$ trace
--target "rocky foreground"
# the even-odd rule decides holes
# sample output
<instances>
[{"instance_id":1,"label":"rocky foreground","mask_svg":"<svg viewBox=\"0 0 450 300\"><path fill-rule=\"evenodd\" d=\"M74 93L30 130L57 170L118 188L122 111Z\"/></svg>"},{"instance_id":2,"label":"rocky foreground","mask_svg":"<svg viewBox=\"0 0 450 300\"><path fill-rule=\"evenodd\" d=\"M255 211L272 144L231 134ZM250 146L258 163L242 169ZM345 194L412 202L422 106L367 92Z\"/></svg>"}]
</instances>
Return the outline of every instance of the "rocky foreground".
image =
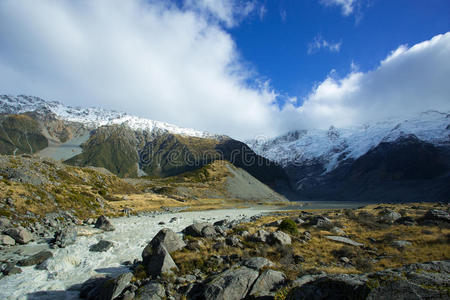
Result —
<instances>
[{"instance_id":1,"label":"rocky foreground","mask_svg":"<svg viewBox=\"0 0 450 300\"><path fill-rule=\"evenodd\" d=\"M185 228L180 234L168 228L162 228L143 249L141 259L128 263L129 271L115 277L97 276L72 289L78 290L81 298L94 299L374 299L447 299L450 295L450 267L449 254L450 218L448 204L409 204L405 205L376 205L357 209L287 212L274 213L268 216L259 216L245 222L224 220L213 223L195 223ZM14 262L10 261L2 264L3 275L19 273L21 267L34 265L38 268L46 268L46 263L52 256L51 251L43 251ZM3 230L3 241L7 237L21 244L27 237L23 228L8 228ZM74 237L70 235L70 229L57 234L50 242L54 247L65 247ZM113 241L101 240L96 244L91 245L89 251L102 252L112 251ZM97 230L110 231L115 229L108 219L101 215L93 226Z\"/></svg>"}]
</instances>

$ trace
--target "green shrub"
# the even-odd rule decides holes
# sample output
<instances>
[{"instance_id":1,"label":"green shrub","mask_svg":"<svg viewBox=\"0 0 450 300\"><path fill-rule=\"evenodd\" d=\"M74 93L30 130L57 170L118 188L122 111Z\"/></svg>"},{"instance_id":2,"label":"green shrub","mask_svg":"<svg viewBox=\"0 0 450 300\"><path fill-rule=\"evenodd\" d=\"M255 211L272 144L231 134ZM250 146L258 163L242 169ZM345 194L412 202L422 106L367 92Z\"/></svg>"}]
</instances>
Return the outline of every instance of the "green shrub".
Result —
<instances>
[{"instance_id":1,"label":"green shrub","mask_svg":"<svg viewBox=\"0 0 450 300\"><path fill-rule=\"evenodd\" d=\"M295 235L298 233L297 225L293 220L289 219L284 219L279 226L279 229L285 232L290 234Z\"/></svg>"}]
</instances>

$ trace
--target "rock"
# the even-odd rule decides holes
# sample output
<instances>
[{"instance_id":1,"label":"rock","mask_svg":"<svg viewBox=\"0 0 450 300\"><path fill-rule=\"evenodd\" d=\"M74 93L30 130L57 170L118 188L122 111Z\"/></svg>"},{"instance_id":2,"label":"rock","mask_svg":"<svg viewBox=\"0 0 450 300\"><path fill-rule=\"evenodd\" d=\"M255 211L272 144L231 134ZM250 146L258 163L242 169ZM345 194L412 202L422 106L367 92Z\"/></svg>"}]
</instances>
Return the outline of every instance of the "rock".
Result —
<instances>
[{"instance_id":1,"label":"rock","mask_svg":"<svg viewBox=\"0 0 450 300\"><path fill-rule=\"evenodd\" d=\"M90 246L89 249L90 252L105 252L109 250L109 249L113 247L113 243L109 241L105 240L100 240L99 242L95 244Z\"/></svg>"},{"instance_id":2,"label":"rock","mask_svg":"<svg viewBox=\"0 0 450 300\"><path fill-rule=\"evenodd\" d=\"M169 221L169 223L172 223L178 221L178 218L176 217L172 217Z\"/></svg>"},{"instance_id":3,"label":"rock","mask_svg":"<svg viewBox=\"0 0 450 300\"><path fill-rule=\"evenodd\" d=\"M59 247L62 248L66 248L64 247L74 244L76 241L77 235L77 231L75 228L69 227L71 228L67 228L57 231L54 236L54 242L53 240L54 245Z\"/></svg>"},{"instance_id":4,"label":"rock","mask_svg":"<svg viewBox=\"0 0 450 300\"><path fill-rule=\"evenodd\" d=\"M338 235L344 235L346 234L345 231L340 228L335 226L336 227L334 227L329 231L333 234Z\"/></svg>"},{"instance_id":5,"label":"rock","mask_svg":"<svg viewBox=\"0 0 450 300\"><path fill-rule=\"evenodd\" d=\"M165 295L165 290L163 285L157 282L153 281L152 281L137 290L135 299L138 300L160 300L165 299L166 293Z\"/></svg>"},{"instance_id":6,"label":"rock","mask_svg":"<svg viewBox=\"0 0 450 300\"><path fill-rule=\"evenodd\" d=\"M268 223L264 224L265 227L278 227L282 222L282 220L278 220Z\"/></svg>"},{"instance_id":7,"label":"rock","mask_svg":"<svg viewBox=\"0 0 450 300\"><path fill-rule=\"evenodd\" d=\"M265 267L270 267L274 265L271 261L263 257L251 257L253 258L248 258L243 260L241 263L241 265L242 265L255 270L260 270Z\"/></svg>"},{"instance_id":8,"label":"rock","mask_svg":"<svg viewBox=\"0 0 450 300\"><path fill-rule=\"evenodd\" d=\"M100 280L94 288L88 293L87 298L89 300L112 300L119 296L122 292L127 286L130 282L134 275L130 272L127 272L116 277L112 279Z\"/></svg>"},{"instance_id":9,"label":"rock","mask_svg":"<svg viewBox=\"0 0 450 300\"><path fill-rule=\"evenodd\" d=\"M275 291L279 287L286 281L286 276L281 272L269 269L263 272L254 283L252 288L249 294L250 296L259 297L268 295L271 291Z\"/></svg>"},{"instance_id":10,"label":"rock","mask_svg":"<svg viewBox=\"0 0 450 300\"><path fill-rule=\"evenodd\" d=\"M205 300L239 300L245 298L249 292L252 285L258 277L259 273L257 271L244 267L236 269L230 269L209 278L205 281L203 290L201 292L201 298Z\"/></svg>"},{"instance_id":11,"label":"rock","mask_svg":"<svg viewBox=\"0 0 450 300\"><path fill-rule=\"evenodd\" d=\"M441 210L435 209L431 209L425 214L424 219L426 220L441 221L450 222L450 215L448 212Z\"/></svg>"},{"instance_id":12,"label":"rock","mask_svg":"<svg viewBox=\"0 0 450 300\"><path fill-rule=\"evenodd\" d=\"M350 262L350 259L346 257L340 257L339 260L344 263L347 264Z\"/></svg>"},{"instance_id":13,"label":"rock","mask_svg":"<svg viewBox=\"0 0 450 300\"><path fill-rule=\"evenodd\" d=\"M273 245L275 244L279 244L283 246L290 245L291 245L291 237L287 234L281 231L278 231L270 233L268 240L269 244Z\"/></svg>"},{"instance_id":14,"label":"rock","mask_svg":"<svg viewBox=\"0 0 450 300\"><path fill-rule=\"evenodd\" d=\"M407 216L403 217L402 217L396 220L395 223L398 224L409 226L411 226L416 225L416 221L411 217Z\"/></svg>"},{"instance_id":15,"label":"rock","mask_svg":"<svg viewBox=\"0 0 450 300\"><path fill-rule=\"evenodd\" d=\"M97 220L94 226L96 228L106 231L114 231L115 229L111 223L105 216L101 215Z\"/></svg>"},{"instance_id":16,"label":"rock","mask_svg":"<svg viewBox=\"0 0 450 300\"><path fill-rule=\"evenodd\" d=\"M213 245L213 249L218 250L226 248L227 245L225 241L220 241L218 242Z\"/></svg>"},{"instance_id":17,"label":"rock","mask_svg":"<svg viewBox=\"0 0 450 300\"><path fill-rule=\"evenodd\" d=\"M1 217L0 220L0 231L3 230L4 230L12 226L12 225L9 219L5 218L6 217Z\"/></svg>"},{"instance_id":18,"label":"rock","mask_svg":"<svg viewBox=\"0 0 450 300\"><path fill-rule=\"evenodd\" d=\"M218 234L214 226L210 225L206 225L208 226L203 227L201 233L202 236L206 238L210 238L214 237Z\"/></svg>"},{"instance_id":19,"label":"rock","mask_svg":"<svg viewBox=\"0 0 450 300\"><path fill-rule=\"evenodd\" d=\"M143 263L148 275L159 276L163 273L170 274L168 273L173 273L173 269L179 270L178 268L167 250L163 244L159 244L156 249L150 248L148 250L146 246L147 251L143 251L142 255L143 259Z\"/></svg>"},{"instance_id":20,"label":"rock","mask_svg":"<svg viewBox=\"0 0 450 300\"><path fill-rule=\"evenodd\" d=\"M23 244L25 244L31 241L32 239L33 238L31 233L26 229L20 226L18 226L20 227L7 229L4 233L14 239L16 243Z\"/></svg>"},{"instance_id":21,"label":"rock","mask_svg":"<svg viewBox=\"0 0 450 300\"><path fill-rule=\"evenodd\" d=\"M131 300L135 299L135 293L131 291L128 290L124 292L122 298L119 299L121 300Z\"/></svg>"},{"instance_id":22,"label":"rock","mask_svg":"<svg viewBox=\"0 0 450 300\"><path fill-rule=\"evenodd\" d=\"M264 230L258 230L258 231L253 234L254 235L249 236L249 238L251 241L258 242L266 243L268 238L269 238L270 233Z\"/></svg>"},{"instance_id":23,"label":"rock","mask_svg":"<svg viewBox=\"0 0 450 300\"><path fill-rule=\"evenodd\" d=\"M162 221L157 224L159 225L165 225L165 222Z\"/></svg>"},{"instance_id":24,"label":"rock","mask_svg":"<svg viewBox=\"0 0 450 300\"><path fill-rule=\"evenodd\" d=\"M308 224L312 226L316 226L317 228L326 229L332 227L332 223L331 220L326 217L322 216L312 216Z\"/></svg>"},{"instance_id":25,"label":"rock","mask_svg":"<svg viewBox=\"0 0 450 300\"><path fill-rule=\"evenodd\" d=\"M354 246L365 246L362 244L345 237L337 236L325 236L325 238L326 238L333 241L342 243Z\"/></svg>"},{"instance_id":26,"label":"rock","mask_svg":"<svg viewBox=\"0 0 450 300\"><path fill-rule=\"evenodd\" d=\"M53 256L52 252L48 251L41 251L41 252L21 260L16 263L20 266L30 266L40 264L42 263Z\"/></svg>"},{"instance_id":27,"label":"rock","mask_svg":"<svg viewBox=\"0 0 450 300\"><path fill-rule=\"evenodd\" d=\"M168 252L171 253L175 251L179 250L185 247L187 245L186 244L181 237L182 236L177 235L173 230L166 228L164 228L159 231L156 235L146 247L144 250L145 253L146 251L147 248L151 248L156 249L160 244L164 245Z\"/></svg>"},{"instance_id":28,"label":"rock","mask_svg":"<svg viewBox=\"0 0 450 300\"><path fill-rule=\"evenodd\" d=\"M240 239L236 236L230 236L225 239L225 243L229 246L234 247L238 247L242 248L243 246Z\"/></svg>"},{"instance_id":29,"label":"rock","mask_svg":"<svg viewBox=\"0 0 450 300\"><path fill-rule=\"evenodd\" d=\"M245 231L239 231L237 234L242 237L245 238L250 236L250 233L248 231L244 230Z\"/></svg>"},{"instance_id":30,"label":"rock","mask_svg":"<svg viewBox=\"0 0 450 300\"><path fill-rule=\"evenodd\" d=\"M399 249L403 249L408 246L411 246L412 244L411 242L402 240L396 240L391 243L391 246L396 248Z\"/></svg>"},{"instance_id":31,"label":"rock","mask_svg":"<svg viewBox=\"0 0 450 300\"><path fill-rule=\"evenodd\" d=\"M380 217L380 221L388 223L392 223L401 218L401 215L398 213L390 209L386 208L387 209L382 210L379 215Z\"/></svg>"},{"instance_id":32,"label":"rock","mask_svg":"<svg viewBox=\"0 0 450 300\"><path fill-rule=\"evenodd\" d=\"M7 262L5 263L0 264L0 270L2 273L4 276L18 274L22 273L22 270L14 265L16 264L11 262Z\"/></svg>"},{"instance_id":33,"label":"rock","mask_svg":"<svg viewBox=\"0 0 450 300\"><path fill-rule=\"evenodd\" d=\"M15 240L9 236L7 235L1 235L0 233L0 245L6 246L11 245L9 246L15 245Z\"/></svg>"},{"instance_id":34,"label":"rock","mask_svg":"<svg viewBox=\"0 0 450 300\"><path fill-rule=\"evenodd\" d=\"M194 223L185 228L182 232L186 235L189 235L195 237L203 237L202 231L204 227L209 226L213 226L209 223L203 222L201 223Z\"/></svg>"},{"instance_id":35,"label":"rock","mask_svg":"<svg viewBox=\"0 0 450 300\"><path fill-rule=\"evenodd\" d=\"M295 223L299 224L303 224L306 222L301 218L295 218L294 221Z\"/></svg>"},{"instance_id":36,"label":"rock","mask_svg":"<svg viewBox=\"0 0 450 300\"><path fill-rule=\"evenodd\" d=\"M80 295L79 293L80 298L88 298L89 293L95 289L100 287L106 281L111 279L111 278L101 276L103 277L94 277L90 278L81 284L80 291ZM92 293L93 297L95 293Z\"/></svg>"},{"instance_id":37,"label":"rock","mask_svg":"<svg viewBox=\"0 0 450 300\"><path fill-rule=\"evenodd\" d=\"M216 233L224 237L228 236L227 235L226 230L225 232L224 227L220 226L214 226Z\"/></svg>"},{"instance_id":38,"label":"rock","mask_svg":"<svg viewBox=\"0 0 450 300\"><path fill-rule=\"evenodd\" d=\"M212 224L215 226L225 226L229 224L229 221L227 219L223 219L218 221L217 221L214 223Z\"/></svg>"},{"instance_id":39,"label":"rock","mask_svg":"<svg viewBox=\"0 0 450 300\"><path fill-rule=\"evenodd\" d=\"M301 237L301 241L302 239L305 242L309 242L307 241L311 240L312 236L310 232L309 231L305 231Z\"/></svg>"},{"instance_id":40,"label":"rock","mask_svg":"<svg viewBox=\"0 0 450 300\"><path fill-rule=\"evenodd\" d=\"M186 247L187 249L195 251L199 251L205 248L205 247L204 243L200 240L193 240L195 241L190 241Z\"/></svg>"}]
</instances>

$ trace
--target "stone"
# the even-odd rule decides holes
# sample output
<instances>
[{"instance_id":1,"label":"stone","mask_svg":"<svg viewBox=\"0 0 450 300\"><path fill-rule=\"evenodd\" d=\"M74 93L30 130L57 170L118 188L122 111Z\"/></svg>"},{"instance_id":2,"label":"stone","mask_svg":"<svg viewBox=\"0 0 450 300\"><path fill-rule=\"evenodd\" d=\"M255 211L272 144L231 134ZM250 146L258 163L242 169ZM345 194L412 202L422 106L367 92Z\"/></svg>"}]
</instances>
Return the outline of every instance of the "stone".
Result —
<instances>
[{"instance_id":1,"label":"stone","mask_svg":"<svg viewBox=\"0 0 450 300\"><path fill-rule=\"evenodd\" d=\"M12 226L12 225L9 219L8 219L4 217L0 217L0 231L3 230L4 230Z\"/></svg>"},{"instance_id":2,"label":"stone","mask_svg":"<svg viewBox=\"0 0 450 300\"><path fill-rule=\"evenodd\" d=\"M265 267L270 267L274 266L273 262L263 257L251 257L253 258L248 258L243 260L241 263L241 265L242 265L255 270L260 270Z\"/></svg>"},{"instance_id":3,"label":"stone","mask_svg":"<svg viewBox=\"0 0 450 300\"><path fill-rule=\"evenodd\" d=\"M101 215L97 220L94 226L96 228L106 231L114 231L115 229L111 222L103 215Z\"/></svg>"},{"instance_id":4,"label":"stone","mask_svg":"<svg viewBox=\"0 0 450 300\"><path fill-rule=\"evenodd\" d=\"M138 300L160 300L165 299L166 293L163 285L157 282L153 281L151 281L137 290L136 293L135 299Z\"/></svg>"},{"instance_id":5,"label":"stone","mask_svg":"<svg viewBox=\"0 0 450 300\"><path fill-rule=\"evenodd\" d=\"M229 224L229 221L227 219L223 219L218 221L217 221L214 223L212 224L215 226L225 226Z\"/></svg>"},{"instance_id":6,"label":"stone","mask_svg":"<svg viewBox=\"0 0 450 300\"><path fill-rule=\"evenodd\" d=\"M205 300L237 300L244 299L250 291L253 284L259 276L259 272L245 267L243 267L236 269L229 269L219 274L206 279L204 283L204 286L201 292L201 298Z\"/></svg>"},{"instance_id":7,"label":"stone","mask_svg":"<svg viewBox=\"0 0 450 300\"><path fill-rule=\"evenodd\" d=\"M339 236L325 236L325 238L326 238L333 241L342 243L354 246L364 246L364 244L359 243L348 238Z\"/></svg>"},{"instance_id":8,"label":"stone","mask_svg":"<svg viewBox=\"0 0 450 300\"><path fill-rule=\"evenodd\" d=\"M347 264L350 262L350 259L346 257L342 256L344 257L340 257L339 260L344 263Z\"/></svg>"},{"instance_id":9,"label":"stone","mask_svg":"<svg viewBox=\"0 0 450 300\"><path fill-rule=\"evenodd\" d=\"M95 244L90 246L89 249L90 252L105 252L112 248L114 244L110 241L104 240L100 240L99 242Z\"/></svg>"},{"instance_id":10,"label":"stone","mask_svg":"<svg viewBox=\"0 0 450 300\"><path fill-rule=\"evenodd\" d=\"M306 222L301 218L295 218L294 221L295 223L299 224L303 224Z\"/></svg>"},{"instance_id":11,"label":"stone","mask_svg":"<svg viewBox=\"0 0 450 300\"><path fill-rule=\"evenodd\" d=\"M336 227L334 227L329 231L333 234L338 235L344 235L346 234L345 231L340 228L335 226Z\"/></svg>"},{"instance_id":12,"label":"stone","mask_svg":"<svg viewBox=\"0 0 450 300\"><path fill-rule=\"evenodd\" d=\"M258 278L253 285L251 290L249 294L250 296L259 297L268 295L270 292L274 291L282 285L286 281L286 277L284 273L269 269L264 271Z\"/></svg>"},{"instance_id":13,"label":"stone","mask_svg":"<svg viewBox=\"0 0 450 300\"><path fill-rule=\"evenodd\" d=\"M159 231L146 247L144 250L145 253L147 248L151 248L156 249L160 244L164 245L168 252L171 253L175 251L179 250L185 247L186 243L183 241L182 237L177 234L172 230L167 228L164 228Z\"/></svg>"},{"instance_id":14,"label":"stone","mask_svg":"<svg viewBox=\"0 0 450 300\"><path fill-rule=\"evenodd\" d=\"M217 236L218 233L217 232L214 226L208 225L204 227L203 226L201 233L202 236L206 238L211 238Z\"/></svg>"},{"instance_id":15,"label":"stone","mask_svg":"<svg viewBox=\"0 0 450 300\"><path fill-rule=\"evenodd\" d=\"M3 274L3 275L7 276L8 275L13 275L22 273L22 271L20 268L16 267L14 263L7 263L2 265L1 270Z\"/></svg>"},{"instance_id":16,"label":"stone","mask_svg":"<svg viewBox=\"0 0 450 300\"><path fill-rule=\"evenodd\" d=\"M308 224L312 226L316 226L317 228L326 229L332 227L332 223L331 220L324 216L314 216L310 218L310 220Z\"/></svg>"},{"instance_id":17,"label":"stone","mask_svg":"<svg viewBox=\"0 0 450 300\"><path fill-rule=\"evenodd\" d=\"M225 243L229 246L234 247L240 247L242 248L243 246L240 239L236 236L230 236L225 239Z\"/></svg>"},{"instance_id":18,"label":"stone","mask_svg":"<svg viewBox=\"0 0 450 300\"><path fill-rule=\"evenodd\" d=\"M23 244L25 244L31 241L33 237L31 233L26 229L20 226L18 226L20 227L7 229L4 233L14 239L16 243Z\"/></svg>"},{"instance_id":19,"label":"stone","mask_svg":"<svg viewBox=\"0 0 450 300\"><path fill-rule=\"evenodd\" d=\"M268 223L264 224L265 227L278 227L282 222L282 220L278 220Z\"/></svg>"},{"instance_id":20,"label":"stone","mask_svg":"<svg viewBox=\"0 0 450 300\"><path fill-rule=\"evenodd\" d=\"M412 245L412 243L408 241L400 240L396 240L391 243L391 246L396 248L399 249L403 249L407 247Z\"/></svg>"},{"instance_id":21,"label":"stone","mask_svg":"<svg viewBox=\"0 0 450 300\"><path fill-rule=\"evenodd\" d=\"M156 249L152 249L152 252L148 251L148 249L142 253L143 261L144 266L148 274L154 276L159 276L164 273L167 274L173 274L173 269L178 270L178 268L167 250L164 245L160 244Z\"/></svg>"},{"instance_id":22,"label":"stone","mask_svg":"<svg viewBox=\"0 0 450 300\"><path fill-rule=\"evenodd\" d=\"M40 264L42 263L53 256L52 252L48 251L41 251L41 252L21 260L16 263L20 266L30 266Z\"/></svg>"},{"instance_id":23,"label":"stone","mask_svg":"<svg viewBox=\"0 0 450 300\"><path fill-rule=\"evenodd\" d=\"M70 228L65 228L56 232L54 235L54 239L53 241L54 245L55 245L61 248L65 248L65 247L73 244L76 242L77 234L77 230L72 227L68 227Z\"/></svg>"},{"instance_id":24,"label":"stone","mask_svg":"<svg viewBox=\"0 0 450 300\"><path fill-rule=\"evenodd\" d=\"M272 245L276 244L283 245L281 246L291 245L292 241L291 242L291 237L287 234L281 231L278 231L270 233L268 241L270 242L268 243Z\"/></svg>"},{"instance_id":25,"label":"stone","mask_svg":"<svg viewBox=\"0 0 450 300\"><path fill-rule=\"evenodd\" d=\"M15 245L15 240L9 236L7 235L1 235L0 233L0 245L6 246L10 246Z\"/></svg>"},{"instance_id":26,"label":"stone","mask_svg":"<svg viewBox=\"0 0 450 300\"><path fill-rule=\"evenodd\" d=\"M209 223L205 222L200 222L202 223L194 223L185 228L182 232L186 235L189 235L195 237L203 237L202 231L204 227L209 226L213 226Z\"/></svg>"},{"instance_id":27,"label":"stone","mask_svg":"<svg viewBox=\"0 0 450 300\"><path fill-rule=\"evenodd\" d=\"M112 300L119 296L122 292L129 284L134 275L130 272L126 272L112 279L101 280L99 284L92 289L88 294L87 299L90 300Z\"/></svg>"},{"instance_id":28,"label":"stone","mask_svg":"<svg viewBox=\"0 0 450 300\"><path fill-rule=\"evenodd\" d=\"M270 233L264 230L257 230L253 235L249 236L249 238L251 241L258 242L266 243L268 238L269 238Z\"/></svg>"},{"instance_id":29,"label":"stone","mask_svg":"<svg viewBox=\"0 0 450 300\"><path fill-rule=\"evenodd\" d=\"M406 217L402 217L396 220L395 223L398 224L409 226L417 225L416 224L416 222L412 217L408 216L404 216Z\"/></svg>"},{"instance_id":30,"label":"stone","mask_svg":"<svg viewBox=\"0 0 450 300\"><path fill-rule=\"evenodd\" d=\"M392 223L401 218L401 215L398 213L390 209L386 208L379 213L380 221L388 223Z\"/></svg>"},{"instance_id":31,"label":"stone","mask_svg":"<svg viewBox=\"0 0 450 300\"><path fill-rule=\"evenodd\" d=\"M441 221L450 222L450 215L448 212L441 210L435 209L431 209L429 210L428 210L424 217L424 219L428 220Z\"/></svg>"}]
</instances>

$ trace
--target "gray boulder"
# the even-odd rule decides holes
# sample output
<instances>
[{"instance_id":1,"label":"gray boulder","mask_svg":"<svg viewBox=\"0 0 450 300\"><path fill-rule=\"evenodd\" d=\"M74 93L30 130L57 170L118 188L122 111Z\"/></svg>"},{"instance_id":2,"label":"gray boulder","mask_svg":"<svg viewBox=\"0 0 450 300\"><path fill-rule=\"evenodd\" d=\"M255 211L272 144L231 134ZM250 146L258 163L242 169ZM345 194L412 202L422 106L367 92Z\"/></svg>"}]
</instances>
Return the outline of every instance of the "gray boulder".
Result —
<instances>
[{"instance_id":1,"label":"gray boulder","mask_svg":"<svg viewBox=\"0 0 450 300\"><path fill-rule=\"evenodd\" d=\"M4 233L14 239L16 243L23 244L25 244L31 241L33 237L31 233L26 229L20 226L18 226L20 227L7 229Z\"/></svg>"},{"instance_id":2,"label":"gray boulder","mask_svg":"<svg viewBox=\"0 0 450 300\"><path fill-rule=\"evenodd\" d=\"M391 243L391 246L396 248L399 249L403 249L407 247L412 245L412 243L408 241L400 240L396 240Z\"/></svg>"},{"instance_id":3,"label":"gray boulder","mask_svg":"<svg viewBox=\"0 0 450 300\"><path fill-rule=\"evenodd\" d=\"M333 226L331 220L324 216L312 216L309 221L308 225L317 227L318 228L327 229Z\"/></svg>"},{"instance_id":4,"label":"gray boulder","mask_svg":"<svg viewBox=\"0 0 450 300\"><path fill-rule=\"evenodd\" d=\"M325 236L325 238L326 238L333 241L350 245L355 246L365 246L362 244L345 237L337 236Z\"/></svg>"},{"instance_id":5,"label":"gray boulder","mask_svg":"<svg viewBox=\"0 0 450 300\"><path fill-rule=\"evenodd\" d=\"M425 214L424 219L428 220L441 221L450 222L450 215L448 212L441 210L435 209L431 209Z\"/></svg>"},{"instance_id":6,"label":"gray boulder","mask_svg":"<svg viewBox=\"0 0 450 300\"><path fill-rule=\"evenodd\" d=\"M112 279L100 279L96 281L98 282L93 282L94 287L88 292L87 297L88 300L112 300L119 296L122 292L129 284L134 275L130 272L127 272L116 277Z\"/></svg>"},{"instance_id":7,"label":"gray boulder","mask_svg":"<svg viewBox=\"0 0 450 300\"><path fill-rule=\"evenodd\" d=\"M270 234L267 231L263 230L258 230L258 231L253 234L254 235L249 236L249 238L251 241L258 242L266 243L268 239Z\"/></svg>"},{"instance_id":8,"label":"gray boulder","mask_svg":"<svg viewBox=\"0 0 450 300\"><path fill-rule=\"evenodd\" d=\"M187 245L186 244L181 237L182 236L177 235L173 230L166 228L164 228L159 231L156 235L146 247L144 250L145 253L146 250L152 250L146 248L151 248L155 249L160 245L164 245L167 250L170 253L181 249L185 247Z\"/></svg>"},{"instance_id":9,"label":"gray boulder","mask_svg":"<svg viewBox=\"0 0 450 300\"><path fill-rule=\"evenodd\" d=\"M234 236L230 236L225 239L225 243L229 246L234 247L240 247L242 248L243 246L240 239L237 236L233 235Z\"/></svg>"},{"instance_id":10,"label":"gray boulder","mask_svg":"<svg viewBox=\"0 0 450 300\"><path fill-rule=\"evenodd\" d=\"M163 285L157 282L152 281L137 290L136 293L135 299L138 300L160 300L165 299L166 293L165 295L165 290Z\"/></svg>"},{"instance_id":11,"label":"gray boulder","mask_svg":"<svg viewBox=\"0 0 450 300\"><path fill-rule=\"evenodd\" d=\"M12 226L12 225L9 219L5 218L6 217L1 217L0 220L0 231L3 230L4 230Z\"/></svg>"},{"instance_id":12,"label":"gray boulder","mask_svg":"<svg viewBox=\"0 0 450 300\"><path fill-rule=\"evenodd\" d=\"M203 290L201 292L201 298L205 300L237 300L244 299L248 294L254 282L255 282L259 275L258 271L257 271L244 267L236 269L230 269L207 279L204 284Z\"/></svg>"},{"instance_id":13,"label":"gray boulder","mask_svg":"<svg viewBox=\"0 0 450 300\"><path fill-rule=\"evenodd\" d=\"M242 265L255 270L260 270L265 267L270 267L274 265L271 261L263 257L253 257L245 259L241 262L241 266Z\"/></svg>"},{"instance_id":14,"label":"gray boulder","mask_svg":"<svg viewBox=\"0 0 450 300\"><path fill-rule=\"evenodd\" d=\"M10 246L15 245L15 240L9 236L7 235L1 235L0 233L0 245L6 246Z\"/></svg>"},{"instance_id":15,"label":"gray boulder","mask_svg":"<svg viewBox=\"0 0 450 300\"><path fill-rule=\"evenodd\" d=\"M173 269L178 270L178 268L167 250L164 245L160 244L155 249L153 248L148 249L142 253L143 261L144 266L148 274L154 276L159 276L164 273L169 274L173 273Z\"/></svg>"},{"instance_id":16,"label":"gray boulder","mask_svg":"<svg viewBox=\"0 0 450 300\"><path fill-rule=\"evenodd\" d=\"M287 234L281 231L278 231L270 233L268 240L271 245L278 244L283 246L290 245L291 245L292 241L290 236Z\"/></svg>"},{"instance_id":17,"label":"gray boulder","mask_svg":"<svg viewBox=\"0 0 450 300\"><path fill-rule=\"evenodd\" d=\"M103 215L101 215L97 220L94 226L96 228L106 231L114 231L115 229L111 222Z\"/></svg>"},{"instance_id":18,"label":"gray boulder","mask_svg":"<svg viewBox=\"0 0 450 300\"><path fill-rule=\"evenodd\" d=\"M185 228L182 232L186 235L189 235L195 237L203 237L203 233L202 232L203 228L207 227L208 226L213 226L209 223L205 222L200 222L202 223L194 223Z\"/></svg>"},{"instance_id":19,"label":"gray boulder","mask_svg":"<svg viewBox=\"0 0 450 300\"><path fill-rule=\"evenodd\" d=\"M210 238L214 237L218 235L218 232L217 232L215 227L211 225L206 225L208 226L203 227L201 233L202 236L206 238Z\"/></svg>"},{"instance_id":20,"label":"gray boulder","mask_svg":"<svg viewBox=\"0 0 450 300\"><path fill-rule=\"evenodd\" d=\"M77 231L74 227L70 227L57 231L54 235L54 242L53 240L54 245L59 247L62 248L66 248L64 247L74 244L76 241L77 235Z\"/></svg>"},{"instance_id":21,"label":"gray boulder","mask_svg":"<svg viewBox=\"0 0 450 300\"><path fill-rule=\"evenodd\" d=\"M282 285L286 280L286 276L281 272L269 269L263 272L254 283L252 288L249 294L251 296L258 297L265 296L270 294L270 292L274 291Z\"/></svg>"},{"instance_id":22,"label":"gray boulder","mask_svg":"<svg viewBox=\"0 0 450 300\"><path fill-rule=\"evenodd\" d=\"M41 251L41 252L26 258L19 261L18 261L17 265L22 266L30 266L40 264L42 263L53 256L52 252L48 251Z\"/></svg>"},{"instance_id":23,"label":"gray boulder","mask_svg":"<svg viewBox=\"0 0 450 300\"><path fill-rule=\"evenodd\" d=\"M398 213L390 209L387 209L387 208L382 211L381 211L379 215L380 221L387 223L392 223L401 218L401 215Z\"/></svg>"},{"instance_id":24,"label":"gray boulder","mask_svg":"<svg viewBox=\"0 0 450 300\"><path fill-rule=\"evenodd\" d=\"M90 245L89 251L92 252L105 252L109 250L109 249L113 247L113 243L109 241L105 240L100 240L99 242L91 246Z\"/></svg>"}]
</instances>

